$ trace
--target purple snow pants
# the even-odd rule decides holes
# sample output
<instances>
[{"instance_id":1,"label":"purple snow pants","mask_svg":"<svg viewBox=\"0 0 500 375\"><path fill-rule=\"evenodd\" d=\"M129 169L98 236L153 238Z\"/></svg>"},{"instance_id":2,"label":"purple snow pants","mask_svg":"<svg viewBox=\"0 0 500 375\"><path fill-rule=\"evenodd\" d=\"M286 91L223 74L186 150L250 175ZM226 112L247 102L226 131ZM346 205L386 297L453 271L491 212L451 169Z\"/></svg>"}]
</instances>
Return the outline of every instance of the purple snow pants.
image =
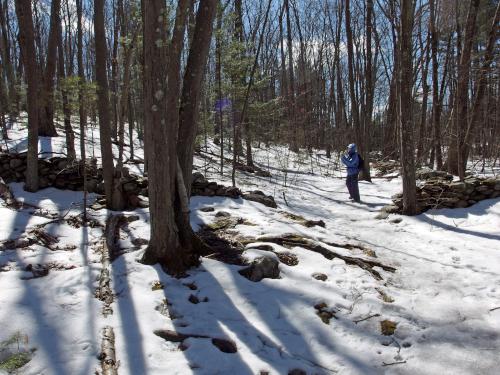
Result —
<instances>
[{"instance_id":1,"label":"purple snow pants","mask_svg":"<svg viewBox=\"0 0 500 375\"><path fill-rule=\"evenodd\" d=\"M346 179L346 185L348 189L350 196L354 201L359 202L360 202L360 197L358 183L358 177L357 173L352 175L348 175Z\"/></svg>"}]
</instances>

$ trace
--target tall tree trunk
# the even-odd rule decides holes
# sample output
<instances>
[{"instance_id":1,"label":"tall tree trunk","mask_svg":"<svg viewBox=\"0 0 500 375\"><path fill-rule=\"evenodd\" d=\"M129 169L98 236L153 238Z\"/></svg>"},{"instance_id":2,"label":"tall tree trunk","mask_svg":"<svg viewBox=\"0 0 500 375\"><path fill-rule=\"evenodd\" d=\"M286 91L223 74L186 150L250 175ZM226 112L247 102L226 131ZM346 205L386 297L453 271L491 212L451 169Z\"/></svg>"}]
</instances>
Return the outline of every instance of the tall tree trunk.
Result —
<instances>
[{"instance_id":1,"label":"tall tree trunk","mask_svg":"<svg viewBox=\"0 0 500 375\"><path fill-rule=\"evenodd\" d=\"M39 108L39 135L50 137L54 137L58 135L54 124L54 87L56 68L57 54L58 26L60 23L60 0L53 0L51 4L51 15L50 28L47 49L47 57L43 81L43 85L40 97L41 101Z\"/></svg>"},{"instance_id":2,"label":"tall tree trunk","mask_svg":"<svg viewBox=\"0 0 500 375\"><path fill-rule=\"evenodd\" d=\"M79 77L78 84L79 121L80 137L80 155L83 174L83 189L84 193L83 202L83 221L86 222L87 218L87 185L86 162L86 148L85 144L86 140L86 133L87 115L85 105L84 89L85 85L85 76L83 62L83 39L82 16L83 18L82 0L76 0L77 16L77 54L78 76Z\"/></svg>"},{"instance_id":3,"label":"tall tree trunk","mask_svg":"<svg viewBox=\"0 0 500 375\"><path fill-rule=\"evenodd\" d=\"M28 114L28 142L27 165L25 190L32 192L38 191L38 82L35 49L34 31L31 4L31 0L16 0L15 3L18 22L20 30L19 37L19 41L26 79L28 84L27 100Z\"/></svg>"},{"instance_id":4,"label":"tall tree trunk","mask_svg":"<svg viewBox=\"0 0 500 375\"><path fill-rule=\"evenodd\" d=\"M118 1L117 5L114 0L113 0L112 4L113 10L113 42L112 47L111 70L111 98L112 114L113 114L111 126L111 134L113 139L117 139L118 133L118 82L119 78L118 65L118 53L120 33L120 17L118 14L119 10L123 7L123 0L116 0Z\"/></svg>"},{"instance_id":5,"label":"tall tree trunk","mask_svg":"<svg viewBox=\"0 0 500 375\"><path fill-rule=\"evenodd\" d=\"M401 158L403 187L403 213L409 215L413 215L417 213L415 170L414 150L412 116L412 90L411 86L413 81L412 54L412 34L414 13L413 0L401 0L400 45L399 86L400 86L399 105L400 129Z\"/></svg>"},{"instance_id":6,"label":"tall tree trunk","mask_svg":"<svg viewBox=\"0 0 500 375\"><path fill-rule=\"evenodd\" d=\"M486 90L487 77L494 55L494 49L499 37L500 29L499 25L500 21L500 3L498 3L489 33L483 64L482 64L477 81L476 91L471 110L471 115L467 123L467 127L459 150L461 162L459 166L460 170L459 176L465 176L466 163L469 154L471 134L479 119L482 100L483 100Z\"/></svg>"},{"instance_id":7,"label":"tall tree trunk","mask_svg":"<svg viewBox=\"0 0 500 375\"><path fill-rule=\"evenodd\" d=\"M359 113L358 102L356 94L355 85L354 62L353 39L351 21L350 4L350 0L345 0L345 25L347 40L348 64L348 78L350 95L351 113L356 136L356 142L359 143L361 127L360 126Z\"/></svg>"},{"instance_id":8,"label":"tall tree trunk","mask_svg":"<svg viewBox=\"0 0 500 375\"><path fill-rule=\"evenodd\" d=\"M57 40L58 48L58 68L59 84L61 92L62 100L62 105L64 118L64 122L66 141L67 155L69 160L73 161L76 159L76 155L74 141L74 134L71 123L71 110L69 104L68 95L66 87L64 80L66 75L65 70L64 55L64 51L62 41L62 29L61 20L58 16L57 34L58 36Z\"/></svg>"},{"instance_id":9,"label":"tall tree trunk","mask_svg":"<svg viewBox=\"0 0 500 375\"><path fill-rule=\"evenodd\" d=\"M107 52L104 22L104 0L94 0L94 24L95 46L96 76L98 103L99 123L102 161L104 185L107 208L115 210L119 210L123 209L125 204L119 183L119 178L115 178L115 172L113 154L112 150L109 106L108 83L106 69L106 60Z\"/></svg>"},{"instance_id":10,"label":"tall tree trunk","mask_svg":"<svg viewBox=\"0 0 500 375\"><path fill-rule=\"evenodd\" d=\"M291 27L289 5L289 0L284 0L284 5L286 18L287 30L287 41L288 63L289 74L288 85L288 115L289 125L291 128L292 139L291 142L291 150L295 152L299 152L299 147L297 133L297 125L295 119L296 112L295 103L295 80L294 76L293 53L292 31Z\"/></svg>"},{"instance_id":11,"label":"tall tree trunk","mask_svg":"<svg viewBox=\"0 0 500 375\"><path fill-rule=\"evenodd\" d=\"M374 94L375 84L373 74L372 42L373 22L373 0L367 0L366 3L366 59L365 78L366 82L365 87L365 112L363 130L361 135L362 139L360 143L360 148L365 161L362 173L362 178L367 181L371 182L370 169L371 134L374 99Z\"/></svg>"},{"instance_id":12,"label":"tall tree trunk","mask_svg":"<svg viewBox=\"0 0 500 375\"><path fill-rule=\"evenodd\" d=\"M467 125L468 113L468 97L470 72L471 54L476 27L476 21L480 0L471 0L469 7L466 24L465 35L458 68L457 84L454 111L456 115L455 128L454 130L455 134L449 148L448 157L448 169L450 173L457 175L463 180L464 177L466 160L461 160L460 148L463 143Z\"/></svg>"},{"instance_id":13,"label":"tall tree trunk","mask_svg":"<svg viewBox=\"0 0 500 375\"><path fill-rule=\"evenodd\" d=\"M436 17L435 0L429 0L430 10L430 31L431 49L432 71L432 99L433 103L432 114L433 144L434 153L436 161L436 165L437 169L441 169L443 163L442 159L441 142L440 113L441 115L441 102L439 96L439 78L438 55L438 48L439 38L436 23Z\"/></svg>"},{"instance_id":14,"label":"tall tree trunk","mask_svg":"<svg viewBox=\"0 0 500 375\"><path fill-rule=\"evenodd\" d=\"M223 175L224 163L224 136L223 119L222 96L222 62L221 64L222 56L222 35L221 37L223 16L222 6L219 0L218 8L217 13L217 18L216 25L217 23L216 42L216 69L217 93L219 105L218 108L219 136L220 134L220 172L221 176Z\"/></svg>"},{"instance_id":15,"label":"tall tree trunk","mask_svg":"<svg viewBox=\"0 0 500 375\"><path fill-rule=\"evenodd\" d=\"M177 159L178 106L180 74L179 70L183 39L185 31L189 0L179 0L177 7L173 36L170 42L166 41L167 31L167 19L157 15L166 14L165 2L161 0L149 0L143 2L144 46L144 115L146 150L148 162L148 185L150 204L151 235L149 244L144 254L142 261L146 264L160 263L165 271L174 275L182 274L188 267L197 264L197 257L185 251L182 246L177 225L175 212Z\"/></svg>"},{"instance_id":16,"label":"tall tree trunk","mask_svg":"<svg viewBox=\"0 0 500 375\"><path fill-rule=\"evenodd\" d=\"M5 94L8 99L6 106L4 107L4 111L8 110L11 120L12 120L18 115L20 96L16 84L16 77L13 66L13 62L11 54L11 49L9 37L6 13L8 9L7 0L4 0L2 5L2 0L0 0L0 29L1 33L0 42L0 51L8 84L8 93Z\"/></svg>"},{"instance_id":17,"label":"tall tree trunk","mask_svg":"<svg viewBox=\"0 0 500 375\"><path fill-rule=\"evenodd\" d=\"M429 86L427 82L428 71L430 60L430 33L428 33L427 39L425 48L422 39L422 35L420 35L420 45L422 53L421 59L422 73L421 84L422 82L422 98L421 113L420 124L418 128L417 155L417 164L421 165L425 161L423 160L424 154L425 144L424 139L427 132L427 103L429 90Z\"/></svg>"}]
</instances>

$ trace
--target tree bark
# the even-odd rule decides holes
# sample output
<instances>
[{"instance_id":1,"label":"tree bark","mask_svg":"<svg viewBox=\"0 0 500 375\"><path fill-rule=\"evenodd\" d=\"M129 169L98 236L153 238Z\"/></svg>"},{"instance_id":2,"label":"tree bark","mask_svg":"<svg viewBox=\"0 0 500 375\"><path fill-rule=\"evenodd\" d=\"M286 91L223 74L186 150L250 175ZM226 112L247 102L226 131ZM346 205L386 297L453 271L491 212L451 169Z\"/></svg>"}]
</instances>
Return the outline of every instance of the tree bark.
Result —
<instances>
[{"instance_id":1,"label":"tree bark","mask_svg":"<svg viewBox=\"0 0 500 375\"><path fill-rule=\"evenodd\" d=\"M27 99L28 115L28 144L27 165L25 190L32 192L38 191L38 82L35 49L34 32L31 3L31 0L16 0L15 3L17 16L20 30L19 37L19 42L25 70L25 74L28 85Z\"/></svg>"},{"instance_id":2,"label":"tree bark","mask_svg":"<svg viewBox=\"0 0 500 375\"><path fill-rule=\"evenodd\" d=\"M500 3L498 3L489 33L483 64L482 64L477 81L476 91L471 110L471 114L470 118L467 122L467 127L459 150L461 162L459 166L460 170L459 173L460 177L465 175L466 163L469 154L471 134L479 119L482 100L483 100L486 90L487 77L494 55L494 49L499 37L500 30L499 26L500 20Z\"/></svg>"},{"instance_id":3,"label":"tree bark","mask_svg":"<svg viewBox=\"0 0 500 375\"><path fill-rule=\"evenodd\" d=\"M47 48L47 57L43 81L43 84L40 96L39 117L39 135L41 136L54 137L58 135L54 124L54 87L56 68L57 56L58 26L60 23L60 0L53 0L51 4L51 16L49 36Z\"/></svg>"},{"instance_id":4,"label":"tree bark","mask_svg":"<svg viewBox=\"0 0 500 375\"><path fill-rule=\"evenodd\" d=\"M460 148L464 141L465 133L468 121L468 97L470 72L471 54L476 27L476 21L480 0L471 0L470 3L467 17L465 35L458 68L456 96L454 110L456 117L454 132L455 132L450 145L448 155L448 171L453 174L458 175L462 181L464 178L466 160L461 160Z\"/></svg>"},{"instance_id":5,"label":"tree bark","mask_svg":"<svg viewBox=\"0 0 500 375\"><path fill-rule=\"evenodd\" d=\"M74 161L76 159L76 155L74 141L74 134L71 123L71 110L69 104L68 95L64 80L66 76L64 58L64 53L62 41L62 29L61 20L58 16L57 33L58 37L57 45L58 43L58 68L59 84L61 92L64 121L65 132L66 140L67 156L70 161Z\"/></svg>"},{"instance_id":6,"label":"tree bark","mask_svg":"<svg viewBox=\"0 0 500 375\"><path fill-rule=\"evenodd\" d=\"M414 149L412 119L412 93L411 86L413 81L412 56L412 34L414 13L413 0L401 0L400 45L399 86L400 86L399 105L400 129L401 162L402 166L403 192L403 213L409 215L417 214Z\"/></svg>"},{"instance_id":7,"label":"tree bark","mask_svg":"<svg viewBox=\"0 0 500 375\"><path fill-rule=\"evenodd\" d=\"M106 58L107 52L104 22L104 0L94 0L94 25L95 43L96 77L98 102L99 124L104 185L107 208L115 210L119 210L123 209L125 203L119 185L119 180L115 174L114 162L112 149L109 107L108 84L106 68Z\"/></svg>"}]
</instances>

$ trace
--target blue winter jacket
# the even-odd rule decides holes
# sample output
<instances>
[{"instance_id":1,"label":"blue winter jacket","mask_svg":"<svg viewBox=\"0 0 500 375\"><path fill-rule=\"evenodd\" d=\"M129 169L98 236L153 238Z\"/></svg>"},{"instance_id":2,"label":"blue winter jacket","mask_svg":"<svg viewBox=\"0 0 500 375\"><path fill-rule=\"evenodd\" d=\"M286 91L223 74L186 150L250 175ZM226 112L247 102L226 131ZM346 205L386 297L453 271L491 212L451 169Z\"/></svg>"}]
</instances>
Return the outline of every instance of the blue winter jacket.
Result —
<instances>
[{"instance_id":1,"label":"blue winter jacket","mask_svg":"<svg viewBox=\"0 0 500 375\"><path fill-rule=\"evenodd\" d=\"M347 167L347 173L349 176L352 175L357 175L359 171L358 167L359 165L359 157L357 152L355 152L351 155L343 155L341 159L342 163Z\"/></svg>"}]
</instances>

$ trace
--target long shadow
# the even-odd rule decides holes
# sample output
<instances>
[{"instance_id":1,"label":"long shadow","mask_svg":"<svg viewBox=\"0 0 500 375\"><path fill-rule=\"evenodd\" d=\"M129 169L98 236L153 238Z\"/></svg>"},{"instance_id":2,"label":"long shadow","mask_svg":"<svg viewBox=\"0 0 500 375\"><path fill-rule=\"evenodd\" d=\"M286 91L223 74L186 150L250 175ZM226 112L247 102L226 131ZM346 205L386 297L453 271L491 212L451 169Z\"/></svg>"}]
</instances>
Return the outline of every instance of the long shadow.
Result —
<instances>
[{"instance_id":1,"label":"long shadow","mask_svg":"<svg viewBox=\"0 0 500 375\"><path fill-rule=\"evenodd\" d=\"M128 374L147 374L147 370L146 361L142 344L143 336L140 330L134 301L130 292L130 286L127 278L128 272L125 257L120 256L110 264L115 291L119 291L119 295L116 296L114 306L118 305L119 318L121 321L121 327L125 341L123 344L127 352Z\"/></svg>"},{"instance_id":2,"label":"long shadow","mask_svg":"<svg viewBox=\"0 0 500 375\"><path fill-rule=\"evenodd\" d=\"M275 286L270 283L254 283L245 279L235 272L238 267L224 265L233 276L228 285L223 286L217 277L202 265L197 271L192 271L188 281L195 281L200 288L199 292L210 297L210 301L196 304L197 313L190 316L185 315L180 321L174 320L174 326L178 332L186 334L203 334L211 337L228 338L228 332L236 336L239 342L270 367L264 370L285 374L292 369L301 368L309 373L322 374L334 373L337 369L325 364L325 358L319 359L309 341L301 333L300 328L307 327L307 331L313 333L314 340L329 351L335 353L361 373L377 373L372 366L362 360L346 352L318 327L323 323L311 324L305 320L299 327L286 317L287 308L298 303L310 306L312 312L314 301L288 291L278 284ZM243 314L226 291L228 287L237 289L241 296L252 295L259 302L250 304L255 314L253 323ZM239 354L221 354L221 356L231 356L217 361L228 366L220 368L221 374L236 370L238 374L251 374L255 373ZM184 308L188 311L192 309L178 291L170 292L168 287L164 290L167 298L175 307L177 312L183 313ZM183 352L189 362L196 366L203 355L189 348ZM359 327L346 321L335 320L335 324L344 324L357 333L373 337L377 336L362 331ZM159 275L160 279L168 279L160 270ZM203 316L202 322L195 317ZM204 373L211 370L206 368Z\"/></svg>"},{"instance_id":3,"label":"long shadow","mask_svg":"<svg viewBox=\"0 0 500 375\"><path fill-rule=\"evenodd\" d=\"M176 314L183 314L182 319L173 320L174 327L179 333L203 335L218 338L229 338L235 334L239 343L256 356L272 370L285 374L296 367L304 369L309 373L334 373L336 369L327 367L325 358L319 358L309 341L313 336L316 343L329 351L338 355L353 368L362 373L374 373L374 368L360 358L344 351L322 328L319 319L314 316L314 299L288 291L280 280L257 283L250 282L237 273L239 267L219 263L218 267L212 271L203 264L197 269L191 271L188 278L180 281L172 278L162 272L159 267L155 267L159 278L167 286L164 290L167 300L172 304ZM235 354L220 354L220 364L226 366L218 368L220 373L228 373L236 370L238 374L254 374L243 357L245 349ZM311 307L311 320L318 319L316 323L302 322L300 327L285 314L289 307L298 304ZM189 363L195 368L203 364L201 360L208 354L199 353L199 345L194 348L189 348L183 352ZM363 331L351 322L346 320L333 323L345 325L349 329L367 337L376 338L377 336ZM250 321L239 308L237 304L245 304L251 301L251 310L250 315L254 317L254 322ZM209 297L209 301L196 304L188 302L189 293L198 294L202 301L205 296ZM195 282L199 289L195 293L183 286L189 282ZM307 325L307 332L315 332L308 340L301 334L301 330ZM233 297L227 294L226 288L232 290ZM200 368L201 373L211 370ZM193 338L189 340L207 340ZM206 262L217 262L213 260Z\"/></svg>"},{"instance_id":4,"label":"long shadow","mask_svg":"<svg viewBox=\"0 0 500 375\"><path fill-rule=\"evenodd\" d=\"M34 328L35 332L30 331L29 336L35 336L42 347L36 349L39 351L43 351L51 367L50 368L53 373L57 375L65 375L71 372L64 366L64 360L60 355L62 352L62 347L60 343L62 342L61 333L58 328L47 319L47 315L43 308L47 302L41 297L32 283L37 283L36 279L23 281L23 287L22 295L18 303L26 307L31 313L34 319L37 323ZM21 269L25 269L27 265L18 255L16 250L13 253L14 260Z\"/></svg>"},{"instance_id":5,"label":"long shadow","mask_svg":"<svg viewBox=\"0 0 500 375\"><path fill-rule=\"evenodd\" d=\"M491 234L474 231L446 224L432 218L427 214L423 214L421 215L415 216L416 219L423 222L452 232L474 236L490 240L500 240L500 235L496 234ZM490 200L483 201L470 208L464 209L444 210L440 210L439 213L449 218L466 218L471 213L481 216L487 214L487 210L498 203L499 199L492 199Z\"/></svg>"},{"instance_id":6,"label":"long shadow","mask_svg":"<svg viewBox=\"0 0 500 375\"><path fill-rule=\"evenodd\" d=\"M82 259L83 265L87 271L87 279L86 284L89 291L93 291L94 287L93 282L94 278L92 272L92 264L89 260L89 228L83 224L81 228L82 232L82 241L80 245L80 251ZM89 293L87 301L87 326L88 326L92 336L92 342L97 344L97 338L95 334L96 330L95 317L93 314L93 293ZM91 373L91 368L95 360L90 356L85 362L85 366L81 369L81 374L84 375Z\"/></svg>"}]
</instances>

